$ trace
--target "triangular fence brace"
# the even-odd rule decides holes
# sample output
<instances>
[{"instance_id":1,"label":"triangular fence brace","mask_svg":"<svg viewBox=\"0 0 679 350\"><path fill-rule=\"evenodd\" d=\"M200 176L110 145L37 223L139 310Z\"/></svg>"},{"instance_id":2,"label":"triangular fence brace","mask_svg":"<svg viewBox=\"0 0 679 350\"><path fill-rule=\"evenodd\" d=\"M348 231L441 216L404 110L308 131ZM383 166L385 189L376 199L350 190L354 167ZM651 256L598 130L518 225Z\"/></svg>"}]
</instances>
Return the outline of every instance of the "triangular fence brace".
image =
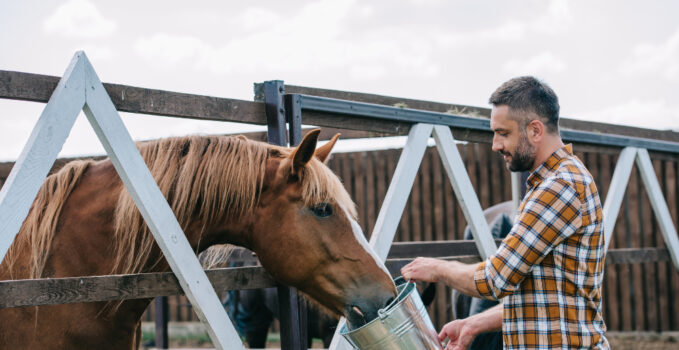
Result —
<instances>
[{"instance_id":1,"label":"triangular fence brace","mask_svg":"<svg viewBox=\"0 0 679 350\"><path fill-rule=\"evenodd\" d=\"M205 326L215 346L219 349L245 349L235 329L168 204L151 175L104 87L84 53L80 51L76 53L42 113L25 146L0 193L0 262L4 257L29 211L30 207L64 143L79 113L83 110L99 139L102 143L122 180L142 215L200 320Z\"/></svg>"},{"instance_id":2,"label":"triangular fence brace","mask_svg":"<svg viewBox=\"0 0 679 350\"><path fill-rule=\"evenodd\" d=\"M381 260L386 260L408 198L427 146L429 138L433 134L439 154L461 208L473 234L477 248L482 258L486 258L493 254L497 249L487 224L479 201L465 167L449 126L426 124L420 123L412 126L409 132L408 138L400 157L371 235L370 244ZM329 349L335 350L352 348L346 340L339 335L339 331L345 325L346 321L343 317L339 323Z\"/></svg>"},{"instance_id":3,"label":"triangular fence brace","mask_svg":"<svg viewBox=\"0 0 679 350\"><path fill-rule=\"evenodd\" d=\"M617 162L603 209L605 241L607 250L610 243L624 195L635 160L650 201L653 210L658 221L661 232L675 268L679 269L679 239L669 211L647 150L642 148L627 147L622 150Z\"/></svg>"}]
</instances>

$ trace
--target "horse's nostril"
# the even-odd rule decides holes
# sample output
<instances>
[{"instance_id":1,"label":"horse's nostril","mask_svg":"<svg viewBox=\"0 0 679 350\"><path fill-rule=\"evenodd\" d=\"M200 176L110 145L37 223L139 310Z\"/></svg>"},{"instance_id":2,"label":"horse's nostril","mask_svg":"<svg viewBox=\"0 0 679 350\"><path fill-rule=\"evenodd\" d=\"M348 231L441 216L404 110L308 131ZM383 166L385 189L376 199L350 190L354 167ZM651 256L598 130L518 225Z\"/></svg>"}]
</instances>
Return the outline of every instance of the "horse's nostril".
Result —
<instances>
[{"instance_id":1,"label":"horse's nostril","mask_svg":"<svg viewBox=\"0 0 679 350\"><path fill-rule=\"evenodd\" d=\"M352 307L352 311L353 311L357 314L363 318L365 318L365 316L358 306L354 306Z\"/></svg>"},{"instance_id":2,"label":"horse's nostril","mask_svg":"<svg viewBox=\"0 0 679 350\"><path fill-rule=\"evenodd\" d=\"M387 308L394 300L393 296L392 298L389 298L383 306L383 308Z\"/></svg>"}]
</instances>

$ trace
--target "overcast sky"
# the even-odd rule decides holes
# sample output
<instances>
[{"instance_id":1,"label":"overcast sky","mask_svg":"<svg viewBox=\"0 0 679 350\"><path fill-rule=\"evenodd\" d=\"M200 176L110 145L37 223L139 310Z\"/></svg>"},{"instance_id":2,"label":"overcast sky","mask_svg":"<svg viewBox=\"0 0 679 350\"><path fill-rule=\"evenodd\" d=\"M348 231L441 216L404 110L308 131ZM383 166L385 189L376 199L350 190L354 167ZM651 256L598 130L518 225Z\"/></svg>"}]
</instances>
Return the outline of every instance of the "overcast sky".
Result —
<instances>
[{"instance_id":1,"label":"overcast sky","mask_svg":"<svg viewBox=\"0 0 679 350\"><path fill-rule=\"evenodd\" d=\"M531 73L549 83L559 95L563 117L664 129L679 129L679 1L561 1L522 0L510 1L381 0L377 1L332 0L320 1L188 1L0 0L0 69L61 76L76 50L85 51L102 81L151 88L251 100L254 82L277 79L296 85L363 92L468 105L487 106L488 96L499 84L512 77ZM0 100L0 160L16 159L45 104ZM135 140L196 132L215 133L253 130L251 126L123 114L123 118ZM82 115L62 151L62 155L101 153L101 146Z\"/></svg>"}]
</instances>

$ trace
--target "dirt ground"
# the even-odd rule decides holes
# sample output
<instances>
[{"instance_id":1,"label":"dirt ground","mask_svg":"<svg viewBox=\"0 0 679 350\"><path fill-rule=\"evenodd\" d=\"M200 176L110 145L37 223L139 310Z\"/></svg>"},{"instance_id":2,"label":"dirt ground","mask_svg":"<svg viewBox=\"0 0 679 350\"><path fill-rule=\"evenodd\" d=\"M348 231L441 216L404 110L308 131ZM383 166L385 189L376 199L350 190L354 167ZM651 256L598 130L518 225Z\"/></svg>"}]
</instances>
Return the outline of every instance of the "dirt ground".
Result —
<instances>
[{"instance_id":1,"label":"dirt ground","mask_svg":"<svg viewBox=\"0 0 679 350\"><path fill-rule=\"evenodd\" d=\"M659 333L624 333L617 332L607 334L612 350L679 350L679 332ZM191 348L195 349L199 348L203 349L208 348L213 348L209 340L202 337L195 338L191 337L178 339L170 339L170 347L173 349L187 349ZM270 336L270 340L267 345L267 348L281 348L278 341L277 334ZM313 345L314 349L319 349L323 346L320 341L316 340ZM146 349L153 349L153 347L146 347Z\"/></svg>"},{"instance_id":2,"label":"dirt ground","mask_svg":"<svg viewBox=\"0 0 679 350\"><path fill-rule=\"evenodd\" d=\"M616 333L607 334L612 350L679 350L679 332L664 333L660 334L654 333Z\"/></svg>"}]
</instances>

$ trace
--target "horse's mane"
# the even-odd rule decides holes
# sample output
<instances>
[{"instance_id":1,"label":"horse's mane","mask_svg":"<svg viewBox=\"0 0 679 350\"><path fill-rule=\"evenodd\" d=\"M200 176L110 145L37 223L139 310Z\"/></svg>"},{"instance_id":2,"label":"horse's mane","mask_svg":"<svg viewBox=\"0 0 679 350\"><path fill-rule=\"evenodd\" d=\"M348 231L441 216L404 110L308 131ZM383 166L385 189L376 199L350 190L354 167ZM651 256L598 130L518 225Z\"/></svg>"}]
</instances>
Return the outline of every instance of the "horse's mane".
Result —
<instances>
[{"instance_id":1,"label":"horse's mane","mask_svg":"<svg viewBox=\"0 0 679 350\"><path fill-rule=\"evenodd\" d=\"M211 222L221 221L240 216L252 209L256 205L262 184L268 151L267 144L255 142L239 137L209 136L189 136L163 139L138 144L139 150L158 186L170 205L182 229L186 230L189 224L196 220L203 229ZM135 204L127 191L122 190L115 213L114 226L115 233L114 264L111 273L136 273L162 262L162 256L155 262L148 261L155 243L154 239Z\"/></svg>"},{"instance_id":2,"label":"horse's mane","mask_svg":"<svg viewBox=\"0 0 679 350\"><path fill-rule=\"evenodd\" d=\"M290 155L291 149L249 140L244 137L214 136L185 136L137 143L138 148L151 173L176 216L181 227L186 230L189 224L199 224L203 230L211 223L219 222L244 215L256 207L263 184L267 156L285 157ZM18 239L28 241L33 257L30 278L40 278L63 204L92 161L76 161L68 164L57 173L49 177L42 187L20 232L6 259L13 261ZM155 261L149 261L155 241L130 195L124 188L120 194L114 216L114 262L111 274L129 274L152 268L162 261L162 255ZM334 201L349 211L350 215L356 217L355 205L337 177L321 162L314 158L307 164L301 175L303 200L308 207L323 202Z\"/></svg>"},{"instance_id":3,"label":"horse's mane","mask_svg":"<svg viewBox=\"0 0 679 350\"><path fill-rule=\"evenodd\" d=\"M239 217L253 210L257 204L263 183L267 156L290 156L291 149L271 145L261 142L251 141L244 137L212 136L190 136L186 137L171 138L139 144L139 149L161 191L166 197L182 228L186 230L189 223L198 219L203 229L210 223L221 222L230 218ZM127 191L122 191L115 215L116 259L112 273L137 273L150 263L148 259L155 242L140 213ZM305 168L301 176L303 190L302 197L308 206L334 199L355 217L355 206L339 180L326 166L314 158Z\"/></svg>"},{"instance_id":4,"label":"horse's mane","mask_svg":"<svg viewBox=\"0 0 679 350\"><path fill-rule=\"evenodd\" d=\"M14 243L9 249L3 262L4 267L9 271L11 278L40 278L48 255L61 211L66 200L82 176L93 162L92 160L77 160L68 163L57 172L47 178L41 187L21 228L15 239ZM26 245L30 246L31 261L28 271L14 271L14 265L17 259L21 247Z\"/></svg>"}]
</instances>

